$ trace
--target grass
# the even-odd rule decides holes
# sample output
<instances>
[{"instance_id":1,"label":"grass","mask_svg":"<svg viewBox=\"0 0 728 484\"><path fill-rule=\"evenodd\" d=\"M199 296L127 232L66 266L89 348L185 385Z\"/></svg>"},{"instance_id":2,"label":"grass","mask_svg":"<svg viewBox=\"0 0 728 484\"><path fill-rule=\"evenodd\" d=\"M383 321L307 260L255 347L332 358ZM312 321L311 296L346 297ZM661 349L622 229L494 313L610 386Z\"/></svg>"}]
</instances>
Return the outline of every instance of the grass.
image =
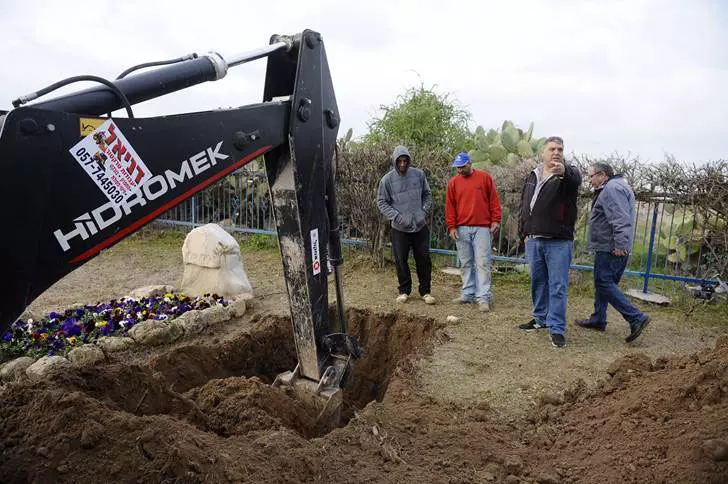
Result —
<instances>
[{"instance_id":1,"label":"grass","mask_svg":"<svg viewBox=\"0 0 728 484\"><path fill-rule=\"evenodd\" d=\"M152 225L144 228L116 246L122 248L134 241L151 244L158 249L180 248L189 232L189 228L185 227L165 227L163 228ZM277 239L275 235L261 234L251 234L236 232L230 233L239 244L242 252L271 250L277 248Z\"/></svg>"},{"instance_id":2,"label":"grass","mask_svg":"<svg viewBox=\"0 0 728 484\"><path fill-rule=\"evenodd\" d=\"M728 328L728 305L725 301L709 302L693 298L683 291L676 287L673 281L656 280L650 282L649 291L669 296L671 300L670 306L660 306L632 300L640 309L646 312L662 315L678 320L689 320L693 323L710 327L718 327L723 326ZM570 284L569 292L570 296L586 297L591 299L595 296L591 273L583 273L576 283ZM642 288L642 280L635 278L623 278L621 286L623 290L629 287L634 287L634 281L639 281L639 288Z\"/></svg>"},{"instance_id":3,"label":"grass","mask_svg":"<svg viewBox=\"0 0 728 484\"><path fill-rule=\"evenodd\" d=\"M149 255L167 256L173 251L178 251L181 258L181 248L187 233L188 232L176 229L166 230L162 230L152 227L146 227L128 237L104 252L123 254L135 252L139 244L143 244L151 251Z\"/></svg>"},{"instance_id":4,"label":"grass","mask_svg":"<svg viewBox=\"0 0 728 484\"><path fill-rule=\"evenodd\" d=\"M264 234L235 234L235 238L239 242L241 251L243 252L256 251L262 251L276 249L278 246L278 242L275 236Z\"/></svg>"},{"instance_id":5,"label":"grass","mask_svg":"<svg viewBox=\"0 0 728 484\"><path fill-rule=\"evenodd\" d=\"M711 303L693 298L684 291L680 283L663 280L650 280L649 291L669 296L672 301L670 306L666 307L655 306L640 302L635 303L644 310L684 320L689 318L693 322L713 327L728 325L728 306L725 302ZM180 250L188 230L162 229L152 227L143 229L111 249L117 251L133 251L136 244L142 243L155 254L162 254ZM353 246L344 246L344 265L348 270L387 271L391 270L391 252L387 251L387 267L377 268L365 248ZM243 253L276 251L278 242L276 236L264 234L247 234L233 233ZM594 298L594 291L591 272L579 272L575 282L570 285L570 296ZM515 287L529 284L529 274L516 271L494 274L494 281L502 288ZM454 257L449 255L432 254L433 271L439 271L445 268L454 266ZM635 277L624 277L622 284L623 288L642 288L642 279ZM654 265L656 273L660 267L659 257ZM413 258L409 262L414 275L415 269ZM511 267L506 263L495 263L499 267ZM633 254L633 260L639 261L639 257Z\"/></svg>"}]
</instances>

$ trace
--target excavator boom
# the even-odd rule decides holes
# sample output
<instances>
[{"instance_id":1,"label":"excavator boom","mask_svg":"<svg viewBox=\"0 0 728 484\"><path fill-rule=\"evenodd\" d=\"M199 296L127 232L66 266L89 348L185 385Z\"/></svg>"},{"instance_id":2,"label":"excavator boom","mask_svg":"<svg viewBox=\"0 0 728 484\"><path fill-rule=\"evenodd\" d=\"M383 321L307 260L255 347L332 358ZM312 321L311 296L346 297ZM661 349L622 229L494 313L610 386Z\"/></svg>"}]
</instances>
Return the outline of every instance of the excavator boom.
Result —
<instances>
[{"instance_id":1,"label":"excavator boom","mask_svg":"<svg viewBox=\"0 0 728 484\"><path fill-rule=\"evenodd\" d=\"M273 35L268 46L226 61L220 54L194 55L173 64L110 82L94 76L78 76L16 99L12 111L0 113L0 212L7 229L0 241L0 332L4 331L34 299L58 280L199 191L259 157L264 157L289 299L298 360L298 367L276 381L291 384L303 379L315 396L326 394L321 407L330 411L329 395L337 394L361 348L355 338L347 334L341 286L337 281L338 318L329 317L328 288L329 267L337 279L341 254L332 163L339 125L339 115L322 37L316 32L306 30L294 36ZM264 56L268 62L262 103L234 108L147 118L134 118L131 105L223 77L229 68ZM77 79L98 81L102 86L27 105L24 105ZM103 116L123 108L127 111L127 118Z\"/></svg>"}]
</instances>

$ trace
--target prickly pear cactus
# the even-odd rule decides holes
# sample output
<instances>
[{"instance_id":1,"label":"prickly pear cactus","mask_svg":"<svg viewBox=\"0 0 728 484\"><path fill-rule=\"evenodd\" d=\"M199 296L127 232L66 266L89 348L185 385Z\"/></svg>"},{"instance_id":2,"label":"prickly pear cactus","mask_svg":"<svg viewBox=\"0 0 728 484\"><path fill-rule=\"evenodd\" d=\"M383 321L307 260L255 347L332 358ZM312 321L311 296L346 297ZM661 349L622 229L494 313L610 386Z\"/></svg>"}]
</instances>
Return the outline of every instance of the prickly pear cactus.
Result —
<instances>
[{"instance_id":1,"label":"prickly pear cactus","mask_svg":"<svg viewBox=\"0 0 728 484\"><path fill-rule=\"evenodd\" d=\"M534 154L531 144L527 139L523 139L518 142L516 151L519 156L523 158L531 158Z\"/></svg>"},{"instance_id":2,"label":"prickly pear cactus","mask_svg":"<svg viewBox=\"0 0 728 484\"><path fill-rule=\"evenodd\" d=\"M528 129L524 131L516 126L512 121L507 120L502 123L500 131L491 128L486 132L482 125L476 128L473 138L475 148L469 153L476 167L483 166L513 164L521 160L530 158L539 153L543 146L546 138L533 138L534 122L529 123Z\"/></svg>"}]
</instances>

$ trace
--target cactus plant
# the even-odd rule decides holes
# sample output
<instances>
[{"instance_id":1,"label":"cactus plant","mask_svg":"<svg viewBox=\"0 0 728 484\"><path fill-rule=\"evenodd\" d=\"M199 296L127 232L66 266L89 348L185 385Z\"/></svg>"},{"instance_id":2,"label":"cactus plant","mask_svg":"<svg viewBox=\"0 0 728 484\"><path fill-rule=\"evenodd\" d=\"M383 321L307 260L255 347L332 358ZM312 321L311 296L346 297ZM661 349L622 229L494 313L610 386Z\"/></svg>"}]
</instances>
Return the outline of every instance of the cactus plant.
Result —
<instances>
[{"instance_id":1,"label":"cactus plant","mask_svg":"<svg viewBox=\"0 0 728 484\"><path fill-rule=\"evenodd\" d=\"M514 153L508 153L507 157L506 158L506 164L512 166L521 161L523 159L518 154Z\"/></svg>"},{"instance_id":2,"label":"cactus plant","mask_svg":"<svg viewBox=\"0 0 728 484\"><path fill-rule=\"evenodd\" d=\"M529 127L526 133L524 133L523 139L524 139L529 142L532 140L532 136L534 125L533 121L532 123L531 121L529 124Z\"/></svg>"},{"instance_id":3,"label":"cactus plant","mask_svg":"<svg viewBox=\"0 0 728 484\"><path fill-rule=\"evenodd\" d=\"M486 136L486 140L488 144L488 145L495 144L499 144L500 142L500 136L499 132L493 129L490 129L487 134Z\"/></svg>"},{"instance_id":4,"label":"cactus plant","mask_svg":"<svg viewBox=\"0 0 728 484\"><path fill-rule=\"evenodd\" d=\"M537 139L531 139L531 141L530 141L532 149L534 153L539 153L543 148L544 143L545 145L545 138L539 138Z\"/></svg>"},{"instance_id":5,"label":"cactus plant","mask_svg":"<svg viewBox=\"0 0 728 484\"><path fill-rule=\"evenodd\" d=\"M516 127L512 121L507 120L502 123L500 130L489 129L487 133L482 126L478 126L473 135L473 143L475 147L469 153L474 162L476 167L485 167L492 165L512 164L524 159L531 158L542 149L546 138L533 138L534 122L530 123L526 131Z\"/></svg>"},{"instance_id":6,"label":"cactus plant","mask_svg":"<svg viewBox=\"0 0 728 484\"><path fill-rule=\"evenodd\" d=\"M672 263L679 263L683 264L690 261L691 257L696 256L700 253L713 231L724 232L726 228L726 220L718 215L716 211L709 211L707 215L690 210L684 210L681 222L671 227L666 235L661 227L659 235L659 244L669 252L667 260ZM672 211L666 207L665 212Z\"/></svg>"},{"instance_id":7,"label":"cactus plant","mask_svg":"<svg viewBox=\"0 0 728 484\"><path fill-rule=\"evenodd\" d=\"M508 151L503 145L497 144L492 144L487 148L487 152L490 160L493 164L501 164L506 158Z\"/></svg>"},{"instance_id":8,"label":"cactus plant","mask_svg":"<svg viewBox=\"0 0 728 484\"><path fill-rule=\"evenodd\" d=\"M509 153L513 153L516 151L518 142L519 142L521 136L518 130L514 127L508 126L501 133L501 139L502 145Z\"/></svg>"},{"instance_id":9,"label":"cactus plant","mask_svg":"<svg viewBox=\"0 0 728 484\"><path fill-rule=\"evenodd\" d=\"M534 154L531 144L527 139L523 139L518 142L516 149L516 153L523 158L531 158Z\"/></svg>"}]
</instances>

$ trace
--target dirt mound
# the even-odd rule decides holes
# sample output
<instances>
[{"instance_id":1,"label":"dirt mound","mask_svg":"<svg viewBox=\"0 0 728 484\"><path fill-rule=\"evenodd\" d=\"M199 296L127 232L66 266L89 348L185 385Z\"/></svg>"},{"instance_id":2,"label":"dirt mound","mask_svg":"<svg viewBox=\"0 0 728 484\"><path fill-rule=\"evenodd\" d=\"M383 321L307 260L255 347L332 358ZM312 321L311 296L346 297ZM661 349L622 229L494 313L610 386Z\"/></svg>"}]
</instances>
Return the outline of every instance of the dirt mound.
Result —
<instances>
[{"instance_id":1,"label":"dirt mound","mask_svg":"<svg viewBox=\"0 0 728 484\"><path fill-rule=\"evenodd\" d=\"M526 432L526 439L537 459L533 466L566 479L587 482L728 482L728 338L723 337L714 348L690 356L671 359L660 358L653 362L642 354L633 354L615 361L608 369L609 378L592 391L586 391L584 385L576 385L565 393L565 403L545 401L533 419L534 426Z\"/></svg>"},{"instance_id":2,"label":"dirt mound","mask_svg":"<svg viewBox=\"0 0 728 484\"><path fill-rule=\"evenodd\" d=\"M485 403L471 405L443 403L418 391L410 359L425 352L440 334L441 326L434 321L398 313L379 314L352 309L349 314L350 329L363 342L366 352L355 368L351 387L344 393L348 416L342 426L325 435L316 434L313 417L287 394L269 385L277 373L291 369L295 361L289 319L271 316L254 317L242 331L222 341L198 341L164 349L145 359L129 354L87 370L73 369L51 381L12 383L0 389L0 482L325 482L459 483L482 482L542 483L573 482L727 482L728 471L728 339L721 340L715 349L680 358L651 360L638 352L616 361L608 368L609 378L594 388L579 380L563 394L544 394L528 421L498 414Z\"/></svg>"},{"instance_id":3,"label":"dirt mound","mask_svg":"<svg viewBox=\"0 0 728 484\"><path fill-rule=\"evenodd\" d=\"M277 374L294 368L296 364L296 355L290 320L285 318L267 315L255 315L248 324L247 329L222 342L214 340L209 344L201 344L197 341L178 346L158 355L154 355L149 362L149 367L162 374L164 378L177 392L184 392L202 385L211 379L235 376L258 377L267 383L272 383Z\"/></svg>"},{"instance_id":4,"label":"dirt mound","mask_svg":"<svg viewBox=\"0 0 728 484\"><path fill-rule=\"evenodd\" d=\"M249 379L232 377L222 380L212 380L192 393L202 412L208 416L210 429L223 436L242 434L257 430L273 430L284 427L293 430L307 437L311 436L315 425L315 415L310 414L300 405L283 392L264 383L256 378Z\"/></svg>"}]
</instances>

